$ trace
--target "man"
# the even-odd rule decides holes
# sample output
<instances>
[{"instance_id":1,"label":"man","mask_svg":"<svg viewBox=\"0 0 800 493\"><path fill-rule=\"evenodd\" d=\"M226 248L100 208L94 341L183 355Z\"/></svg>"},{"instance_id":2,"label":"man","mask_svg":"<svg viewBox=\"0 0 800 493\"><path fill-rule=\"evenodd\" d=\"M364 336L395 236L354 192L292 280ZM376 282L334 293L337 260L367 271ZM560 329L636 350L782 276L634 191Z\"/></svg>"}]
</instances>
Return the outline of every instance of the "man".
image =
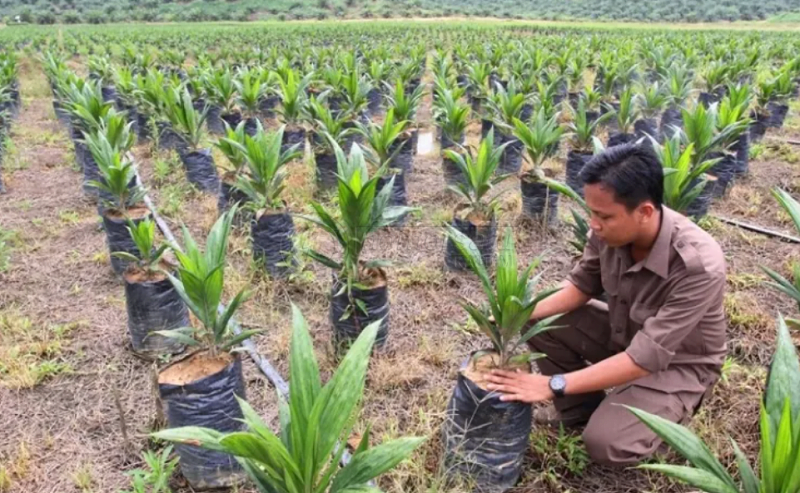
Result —
<instances>
[{"instance_id":1,"label":"man","mask_svg":"<svg viewBox=\"0 0 800 493\"><path fill-rule=\"evenodd\" d=\"M723 308L726 268L723 252L715 240L690 220L662 205L663 171L654 153L644 146L623 145L610 148L587 163L582 173L586 203L591 210L591 234L581 260L569 275L561 290L540 303L531 318L540 319L564 312L556 324L562 326L532 339L531 348L548 356L537 363L542 375L493 371L490 389L506 394L501 399L535 403L553 400L555 413L537 411L536 420L543 424L572 426L587 424L582 435L591 459L604 465L632 465L653 454L662 441L623 406L639 408L674 422L687 422L718 379L726 351L726 329ZM593 298L607 295L607 305Z\"/></svg>"}]
</instances>

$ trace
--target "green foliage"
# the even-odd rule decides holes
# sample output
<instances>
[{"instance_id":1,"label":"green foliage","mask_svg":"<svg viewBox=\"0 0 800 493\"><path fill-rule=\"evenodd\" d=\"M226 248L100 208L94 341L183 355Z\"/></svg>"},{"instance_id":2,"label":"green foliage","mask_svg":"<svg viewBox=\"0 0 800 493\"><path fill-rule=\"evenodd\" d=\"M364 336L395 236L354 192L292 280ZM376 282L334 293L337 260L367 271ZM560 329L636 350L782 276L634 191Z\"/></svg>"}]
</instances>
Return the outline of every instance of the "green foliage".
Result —
<instances>
[{"instance_id":1,"label":"green foliage","mask_svg":"<svg viewBox=\"0 0 800 493\"><path fill-rule=\"evenodd\" d=\"M381 168L370 178L365 159L360 147L354 143L348 158L336 143L332 142L337 156L338 201L339 213L337 218L317 202L310 202L317 217L301 216L321 227L342 247L342 262L336 261L325 255L313 250L307 250L307 254L324 265L336 270L346 281L348 291L361 280L361 270L379 267L386 263L378 260L362 263L360 257L367 238L371 233L381 228L392 224L412 209L408 207L388 206L389 198L394 182L394 177L377 193L377 187L379 179L385 171L385 167Z\"/></svg>"},{"instance_id":2,"label":"green foliage","mask_svg":"<svg viewBox=\"0 0 800 493\"><path fill-rule=\"evenodd\" d=\"M401 438L370 448L369 443L371 438L368 427L348 465L343 467L339 463L346 449L341 442L351 436L362 402L368 364L380 321L367 326L349 350L328 382L323 386L308 327L298 308L293 305L293 326L289 360L290 386L288 402L282 394L278 394L281 435L276 436L258 414L243 400L239 399L248 431L223 434L211 429L188 427L165 430L154 434L156 438L183 443L197 444L208 449L226 452L234 455L260 491L277 493L314 492L340 493L378 491L368 484L378 476L390 470L406 458L423 442L424 438Z\"/></svg>"},{"instance_id":3,"label":"green foliage","mask_svg":"<svg viewBox=\"0 0 800 493\"><path fill-rule=\"evenodd\" d=\"M800 310L800 264L792 263L792 275L793 283L772 269L762 266L762 268L773 281L766 284L788 296L798 304ZM783 190L779 189L775 189L771 192L775 198L783 209L790 217L797 231L800 232L800 204L790 194ZM798 322L792 320L793 324Z\"/></svg>"},{"instance_id":4,"label":"green foliage","mask_svg":"<svg viewBox=\"0 0 800 493\"><path fill-rule=\"evenodd\" d=\"M126 473L131 479L133 489L122 493L173 493L168 484L171 477L178 464L178 458L170 459L169 457L172 453L172 446L168 446L159 453L147 450L142 454L142 458L148 469L137 469Z\"/></svg>"},{"instance_id":5,"label":"green foliage","mask_svg":"<svg viewBox=\"0 0 800 493\"><path fill-rule=\"evenodd\" d=\"M244 112L245 116L250 118L257 117L259 112L259 104L261 100L267 92L268 87L262 78L262 73L254 70L244 70L239 73L238 79L234 80L237 96L236 100L238 105Z\"/></svg>"},{"instance_id":6,"label":"green foliage","mask_svg":"<svg viewBox=\"0 0 800 493\"><path fill-rule=\"evenodd\" d=\"M638 467L664 473L703 491L711 493L794 493L800 489L800 408L800 400L796 390L800 384L800 367L795 347L783 318L779 316L777 345L771 366L760 416L760 475L756 473L736 442L732 440L739 477L738 483L713 454L705 443L687 429L668 420L634 408L629 408L639 419L689 462L691 466L656 464L643 465Z\"/></svg>"},{"instance_id":7,"label":"green foliage","mask_svg":"<svg viewBox=\"0 0 800 493\"><path fill-rule=\"evenodd\" d=\"M604 113L592 121L587 117L587 103L582 97L579 101L572 121L568 124L570 144L573 150L580 152L587 152L592 150L593 146L593 138L598 127L614 116L615 113L611 111Z\"/></svg>"},{"instance_id":8,"label":"green foliage","mask_svg":"<svg viewBox=\"0 0 800 493\"><path fill-rule=\"evenodd\" d=\"M182 90L172 88L172 97L168 99L167 108L166 107L168 117L175 128L193 149L198 149L205 133L203 125L207 116L207 108L201 111L194 109L192 98L186 86Z\"/></svg>"},{"instance_id":9,"label":"green foliage","mask_svg":"<svg viewBox=\"0 0 800 493\"><path fill-rule=\"evenodd\" d=\"M136 172L134 164L109 142L104 133L97 133L93 139L87 140L87 145L98 167L102 180L92 180L88 184L112 196L112 200L104 205L109 208L125 215L129 207L141 204L146 192L136 181Z\"/></svg>"},{"instance_id":10,"label":"green foliage","mask_svg":"<svg viewBox=\"0 0 800 493\"><path fill-rule=\"evenodd\" d=\"M245 121L241 121L234 130L225 122L226 136L221 138L214 144L216 148L220 150L227 159L231 166L231 170L235 177L239 175L246 162L246 157L242 151L242 147L246 142Z\"/></svg>"},{"instance_id":11,"label":"green foliage","mask_svg":"<svg viewBox=\"0 0 800 493\"><path fill-rule=\"evenodd\" d=\"M285 127L281 127L275 132L265 132L259 121L256 135L252 137L244 135L244 145L230 140L229 143L239 149L247 164L249 174L239 174L235 186L247 195L250 200L248 206L256 210L269 209L279 209L283 207L283 203L280 197L285 187L284 181L287 175L285 167L290 161L301 155L298 150L299 144L294 145L282 152L282 144Z\"/></svg>"},{"instance_id":12,"label":"green foliage","mask_svg":"<svg viewBox=\"0 0 800 493\"><path fill-rule=\"evenodd\" d=\"M424 93L422 84L409 93L405 89L401 81L398 79L393 88L386 83L386 88L392 91L387 97L388 108L393 111L396 118L400 121L407 121L410 123L416 119L416 114L422 101Z\"/></svg>"},{"instance_id":13,"label":"green foliage","mask_svg":"<svg viewBox=\"0 0 800 493\"><path fill-rule=\"evenodd\" d=\"M496 203L497 196L488 201L484 201L484 196L491 191L493 187L511 176L507 174L495 176L495 172L505 149L510 143L507 143L495 148L494 143L494 130L491 130L487 136L481 140L477 155L473 155L472 150L463 153L448 149L444 151L445 156L457 165L466 180L448 188L466 201L472 210L477 211L488 217L492 216Z\"/></svg>"},{"instance_id":14,"label":"green foliage","mask_svg":"<svg viewBox=\"0 0 800 493\"><path fill-rule=\"evenodd\" d=\"M394 111L389 109L382 123L378 124L371 122L364 124L357 122L358 130L365 138L370 151L367 155L368 160L374 165L379 168L383 166L391 164L393 157L401 150L401 146L397 146L394 150L392 149L408 124L408 121L395 121ZM407 141L401 145L409 145Z\"/></svg>"},{"instance_id":15,"label":"green foliage","mask_svg":"<svg viewBox=\"0 0 800 493\"><path fill-rule=\"evenodd\" d=\"M235 206L219 217L209 232L204 254L200 249L187 228L183 226L185 252L176 245L171 245L179 263L177 276L167 273L176 290L202 326L198 327L186 327L170 330L154 332L173 339L188 346L199 347L209 350L211 356L215 356L221 351L231 350L243 341L255 334L258 330L247 330L235 336L229 326L231 318L248 296L244 290L240 291L222 313L218 313L224 286L224 274L229 234L233 218L237 211Z\"/></svg>"},{"instance_id":16,"label":"green foliage","mask_svg":"<svg viewBox=\"0 0 800 493\"><path fill-rule=\"evenodd\" d=\"M521 141L524 146L530 162L533 167L533 176L540 180L544 178L541 166L545 159L552 154L565 130L559 126L557 120L557 115L547 116L544 108L540 108L531 121L529 125L518 119L514 119L515 137Z\"/></svg>"},{"instance_id":17,"label":"green foliage","mask_svg":"<svg viewBox=\"0 0 800 493\"><path fill-rule=\"evenodd\" d=\"M693 162L693 156L695 156L694 143L690 143L683 148L681 136L676 134L662 145L650 137L655 152L664 170L664 204L668 207L684 214L689 206L702 192L708 180L706 173L718 160L706 160L695 166Z\"/></svg>"},{"instance_id":18,"label":"green foliage","mask_svg":"<svg viewBox=\"0 0 800 493\"><path fill-rule=\"evenodd\" d=\"M433 112L434 119L441 130L442 134L446 136L454 143L459 143L463 140L465 131L469 122L470 108L467 104L460 100L459 91L437 84L434 95Z\"/></svg>"},{"instance_id":19,"label":"green foliage","mask_svg":"<svg viewBox=\"0 0 800 493\"><path fill-rule=\"evenodd\" d=\"M522 330L530 321L530 316L539 302L558 291L558 288L544 290L540 293L534 294L541 278L541 273L530 279L531 275L541 262L541 258L537 258L520 276L518 272L517 258L511 228L506 229L502 246L498 255L495 285L493 286L479 250L471 239L453 227L447 225L447 236L456 246L465 259L470 268L479 278L488 301L488 308L482 308L465 301L461 304L482 331L490 340L494 350L500 357L499 366L503 368L521 363L527 362L544 355L529 353L512 356L517 349L525 345L528 340L540 333L555 328L552 324L560 315L552 316L537 322L523 334ZM476 357L482 353L476 353Z\"/></svg>"},{"instance_id":20,"label":"green foliage","mask_svg":"<svg viewBox=\"0 0 800 493\"><path fill-rule=\"evenodd\" d=\"M163 255L169 246L165 244L155 248L155 235L156 223L149 218L146 218L137 224L129 220L127 228L133 241L140 255L136 256L126 252L113 252L112 255L131 262L139 268L151 273L157 271L159 267L159 263Z\"/></svg>"}]
</instances>

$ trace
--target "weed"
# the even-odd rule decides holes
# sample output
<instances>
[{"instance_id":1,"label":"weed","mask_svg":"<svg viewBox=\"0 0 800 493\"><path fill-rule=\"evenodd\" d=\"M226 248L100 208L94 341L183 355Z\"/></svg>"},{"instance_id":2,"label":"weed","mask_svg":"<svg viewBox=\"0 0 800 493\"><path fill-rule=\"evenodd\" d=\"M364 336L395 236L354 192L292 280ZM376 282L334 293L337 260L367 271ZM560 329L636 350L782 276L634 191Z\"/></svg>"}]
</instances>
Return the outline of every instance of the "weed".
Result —
<instances>
[{"instance_id":1,"label":"weed","mask_svg":"<svg viewBox=\"0 0 800 493\"><path fill-rule=\"evenodd\" d=\"M449 324L450 328L458 332L468 335L473 335L482 334L478 326L471 317L467 317L466 321L463 323L452 322Z\"/></svg>"},{"instance_id":2,"label":"weed","mask_svg":"<svg viewBox=\"0 0 800 493\"><path fill-rule=\"evenodd\" d=\"M758 331L763 330L770 326L771 322L771 317L759 309L758 306L753 306L754 302L752 299L748 300L742 293L727 293L724 298L723 306L730 325L738 327L746 331Z\"/></svg>"},{"instance_id":3,"label":"weed","mask_svg":"<svg viewBox=\"0 0 800 493\"><path fill-rule=\"evenodd\" d=\"M164 215L171 218L176 218L182 213L184 205L184 200L189 192L188 185L185 183L176 183L164 186L161 191L160 212Z\"/></svg>"},{"instance_id":4,"label":"weed","mask_svg":"<svg viewBox=\"0 0 800 493\"><path fill-rule=\"evenodd\" d=\"M5 272L9 269L11 261L11 253L20 243L19 236L15 231L3 229L0 225L0 273Z\"/></svg>"},{"instance_id":5,"label":"weed","mask_svg":"<svg viewBox=\"0 0 800 493\"><path fill-rule=\"evenodd\" d=\"M178 459L169 459L172 452L172 446L168 446L158 454L151 451L144 452L142 457L148 469L138 469L128 472L127 475L131 477L133 490L121 493L171 493L168 483L177 465Z\"/></svg>"},{"instance_id":6,"label":"weed","mask_svg":"<svg viewBox=\"0 0 800 493\"><path fill-rule=\"evenodd\" d=\"M749 160L758 160L765 152L766 148L763 143L758 143L750 146L749 151Z\"/></svg>"},{"instance_id":7,"label":"weed","mask_svg":"<svg viewBox=\"0 0 800 493\"><path fill-rule=\"evenodd\" d=\"M64 211L59 211L58 215L59 219L63 224L68 225L74 226L80 223L80 219L79 215L76 211L70 210Z\"/></svg>"},{"instance_id":8,"label":"weed","mask_svg":"<svg viewBox=\"0 0 800 493\"><path fill-rule=\"evenodd\" d=\"M438 208L430 211L428 217L431 223L436 226L448 224L452 221L453 215L452 210L445 208Z\"/></svg>"},{"instance_id":9,"label":"weed","mask_svg":"<svg viewBox=\"0 0 800 493\"><path fill-rule=\"evenodd\" d=\"M79 469L72 474L72 478L75 485L82 493L89 493L93 490L91 488L95 481L93 475L92 465L88 463L84 463Z\"/></svg>"},{"instance_id":10,"label":"weed","mask_svg":"<svg viewBox=\"0 0 800 493\"><path fill-rule=\"evenodd\" d=\"M741 273L739 274L729 274L727 277L728 284L735 290L742 290L755 288L761 286L765 279L764 276L748 273Z\"/></svg>"},{"instance_id":11,"label":"weed","mask_svg":"<svg viewBox=\"0 0 800 493\"><path fill-rule=\"evenodd\" d=\"M32 323L30 319L14 311L7 310L0 313L0 384L15 389L34 387L47 378L52 376L71 371L71 366L63 360L62 354L69 335L79 325L75 323L65 325L45 326Z\"/></svg>"},{"instance_id":12,"label":"weed","mask_svg":"<svg viewBox=\"0 0 800 493\"><path fill-rule=\"evenodd\" d=\"M160 156L153 160L153 169L154 173L153 182L157 185L162 185L169 182L175 182L176 174L180 169L181 164L175 153L171 153L165 156Z\"/></svg>"},{"instance_id":13,"label":"weed","mask_svg":"<svg viewBox=\"0 0 800 493\"><path fill-rule=\"evenodd\" d=\"M22 479L29 473L31 456L26 442L20 442L17 451L8 457L7 461L0 465L0 493L4 493L10 491L14 480Z\"/></svg>"},{"instance_id":14,"label":"weed","mask_svg":"<svg viewBox=\"0 0 800 493\"><path fill-rule=\"evenodd\" d=\"M94 262L100 265L106 265L109 261L109 257L108 252L104 251L102 251L95 254L94 255L92 259L93 261Z\"/></svg>"},{"instance_id":15,"label":"weed","mask_svg":"<svg viewBox=\"0 0 800 493\"><path fill-rule=\"evenodd\" d=\"M433 268L426 263L418 264L399 270L398 282L401 288L407 288L413 286L440 286L444 280L444 276L441 269Z\"/></svg>"},{"instance_id":16,"label":"weed","mask_svg":"<svg viewBox=\"0 0 800 493\"><path fill-rule=\"evenodd\" d=\"M22 201L18 204L18 208L23 212L25 212L29 211L32 207L32 203L31 201L26 199Z\"/></svg>"},{"instance_id":17,"label":"weed","mask_svg":"<svg viewBox=\"0 0 800 493\"><path fill-rule=\"evenodd\" d=\"M554 436L546 427L537 427L531 434L531 447L541 462L540 477L555 487L559 486L561 477L565 474L580 475L585 469L589 462L589 457L579 435L566 432L563 426L560 426L558 433Z\"/></svg>"}]
</instances>

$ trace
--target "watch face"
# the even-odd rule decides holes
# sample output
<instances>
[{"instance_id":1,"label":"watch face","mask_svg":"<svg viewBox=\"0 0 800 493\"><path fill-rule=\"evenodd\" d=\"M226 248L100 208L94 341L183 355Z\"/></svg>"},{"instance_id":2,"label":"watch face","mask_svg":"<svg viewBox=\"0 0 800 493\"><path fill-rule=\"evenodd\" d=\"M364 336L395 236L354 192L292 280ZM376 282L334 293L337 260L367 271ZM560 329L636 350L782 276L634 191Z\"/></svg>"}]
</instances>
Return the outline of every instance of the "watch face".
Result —
<instances>
[{"instance_id":1,"label":"watch face","mask_svg":"<svg viewBox=\"0 0 800 493\"><path fill-rule=\"evenodd\" d=\"M551 378L550 383L551 390L556 393L563 393L565 389L566 385L566 380L563 375L556 375Z\"/></svg>"}]
</instances>

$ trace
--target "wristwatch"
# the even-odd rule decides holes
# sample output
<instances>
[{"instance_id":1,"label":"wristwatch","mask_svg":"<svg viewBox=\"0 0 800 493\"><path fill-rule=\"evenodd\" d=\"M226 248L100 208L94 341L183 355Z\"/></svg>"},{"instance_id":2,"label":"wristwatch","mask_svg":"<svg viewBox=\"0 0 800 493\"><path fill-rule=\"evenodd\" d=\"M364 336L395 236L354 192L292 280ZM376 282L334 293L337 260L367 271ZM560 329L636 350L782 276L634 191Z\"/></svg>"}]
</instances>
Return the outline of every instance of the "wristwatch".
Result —
<instances>
[{"instance_id":1,"label":"wristwatch","mask_svg":"<svg viewBox=\"0 0 800 493\"><path fill-rule=\"evenodd\" d=\"M553 394L558 398L564 397L566 388L566 380L564 375L558 374L551 377L549 381L549 387Z\"/></svg>"}]
</instances>

